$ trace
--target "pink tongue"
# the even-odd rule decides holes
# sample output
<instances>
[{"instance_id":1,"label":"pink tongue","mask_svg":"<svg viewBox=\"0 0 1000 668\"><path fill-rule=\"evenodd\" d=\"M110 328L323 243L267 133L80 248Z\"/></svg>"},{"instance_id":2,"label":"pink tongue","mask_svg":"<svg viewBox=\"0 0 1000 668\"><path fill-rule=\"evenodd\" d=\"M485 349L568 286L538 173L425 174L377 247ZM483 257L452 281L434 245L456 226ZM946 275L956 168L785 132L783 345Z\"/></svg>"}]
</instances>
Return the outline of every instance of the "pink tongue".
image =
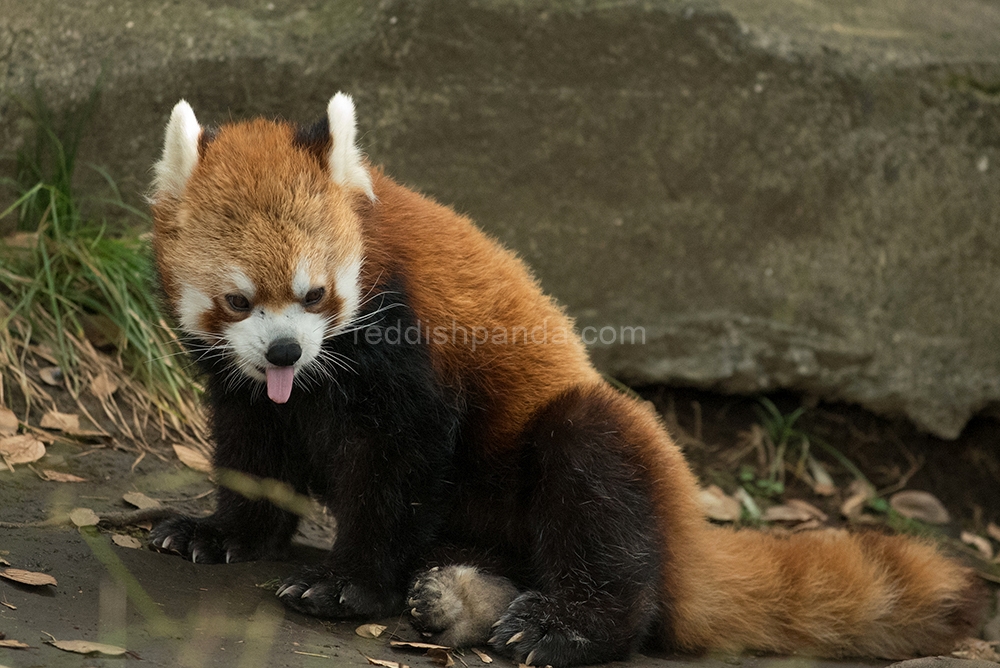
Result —
<instances>
[{"instance_id":1,"label":"pink tongue","mask_svg":"<svg viewBox=\"0 0 1000 668\"><path fill-rule=\"evenodd\" d=\"M294 367L290 366L283 367L267 367L266 372L267 389L269 398L276 403L282 404L287 402L290 396L292 389L294 374Z\"/></svg>"}]
</instances>

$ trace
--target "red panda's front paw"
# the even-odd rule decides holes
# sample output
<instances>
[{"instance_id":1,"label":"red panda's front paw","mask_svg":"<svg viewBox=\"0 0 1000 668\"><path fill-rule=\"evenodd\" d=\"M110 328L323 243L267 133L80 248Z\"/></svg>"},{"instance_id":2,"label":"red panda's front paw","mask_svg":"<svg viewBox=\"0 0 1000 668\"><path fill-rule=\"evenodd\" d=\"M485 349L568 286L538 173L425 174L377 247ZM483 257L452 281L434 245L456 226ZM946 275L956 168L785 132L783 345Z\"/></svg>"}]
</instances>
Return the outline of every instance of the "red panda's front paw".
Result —
<instances>
[{"instance_id":1,"label":"red panda's front paw","mask_svg":"<svg viewBox=\"0 0 1000 668\"><path fill-rule=\"evenodd\" d=\"M150 533L150 544L156 548L177 553L197 564L231 563L256 560L277 555L276 551L266 549L264 544L239 539L224 530L208 518L195 518L184 516L177 516L157 524Z\"/></svg>"},{"instance_id":2,"label":"red panda's front paw","mask_svg":"<svg viewBox=\"0 0 1000 668\"><path fill-rule=\"evenodd\" d=\"M401 610L402 596L390 588L335 573L327 567L305 567L293 576L286 579L276 592L282 602L294 610L317 617L338 618L365 617L374 618L396 614Z\"/></svg>"}]
</instances>

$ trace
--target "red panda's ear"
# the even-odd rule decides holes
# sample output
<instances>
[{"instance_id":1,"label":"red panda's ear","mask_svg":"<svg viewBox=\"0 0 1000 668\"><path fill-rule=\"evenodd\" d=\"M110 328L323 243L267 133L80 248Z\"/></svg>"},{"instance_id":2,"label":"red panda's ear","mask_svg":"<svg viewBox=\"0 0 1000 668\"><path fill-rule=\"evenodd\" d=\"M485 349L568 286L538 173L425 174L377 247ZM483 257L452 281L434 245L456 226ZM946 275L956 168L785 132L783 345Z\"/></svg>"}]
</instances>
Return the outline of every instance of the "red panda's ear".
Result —
<instances>
[{"instance_id":1,"label":"red panda's ear","mask_svg":"<svg viewBox=\"0 0 1000 668\"><path fill-rule=\"evenodd\" d=\"M352 99L349 95L339 92L330 100L327 111L332 145L329 156L329 165L331 177L336 184L348 189L358 189L365 193L371 200L375 200L370 174L364 164L362 153L355 143L356 133L355 107Z\"/></svg>"},{"instance_id":2,"label":"red panda's ear","mask_svg":"<svg viewBox=\"0 0 1000 668\"><path fill-rule=\"evenodd\" d=\"M198 161L198 145L201 129L190 105L182 99L173 109L166 130L162 157L154 166L153 197L154 201L166 196L179 198Z\"/></svg>"}]
</instances>

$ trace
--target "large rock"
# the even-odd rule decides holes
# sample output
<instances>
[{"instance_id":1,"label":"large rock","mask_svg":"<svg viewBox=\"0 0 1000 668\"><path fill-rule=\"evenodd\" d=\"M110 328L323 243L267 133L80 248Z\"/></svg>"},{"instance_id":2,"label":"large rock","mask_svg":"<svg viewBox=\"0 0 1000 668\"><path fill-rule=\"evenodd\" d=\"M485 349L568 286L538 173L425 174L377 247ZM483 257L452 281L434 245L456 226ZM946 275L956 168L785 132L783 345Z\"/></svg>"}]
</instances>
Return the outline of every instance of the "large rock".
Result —
<instances>
[{"instance_id":1,"label":"large rock","mask_svg":"<svg viewBox=\"0 0 1000 668\"><path fill-rule=\"evenodd\" d=\"M82 159L106 165L135 201L145 188L169 108L183 95L207 123L260 113L307 121L319 117L331 92L349 90L358 102L362 143L373 159L399 178L472 215L487 229L520 252L578 320L602 369L631 382L669 382L747 393L789 388L899 414L942 436L955 437L972 414L1000 405L1000 7L988 0L840 1L749 0L543 3L530 0L252 3L242 10L209 0L176 0L172 3L0 0L4 146L15 147L26 131L21 113L9 95L24 95L33 79L57 108L84 97L105 64L104 96Z\"/></svg>"}]
</instances>

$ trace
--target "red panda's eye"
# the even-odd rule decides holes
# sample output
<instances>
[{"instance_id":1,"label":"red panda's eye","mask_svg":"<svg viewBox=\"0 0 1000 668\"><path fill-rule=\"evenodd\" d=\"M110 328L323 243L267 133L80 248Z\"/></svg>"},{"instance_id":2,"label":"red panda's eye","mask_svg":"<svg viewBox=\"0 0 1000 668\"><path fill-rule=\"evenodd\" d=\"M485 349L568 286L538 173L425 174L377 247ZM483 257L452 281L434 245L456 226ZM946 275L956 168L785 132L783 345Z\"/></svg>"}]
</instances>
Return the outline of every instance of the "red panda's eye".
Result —
<instances>
[{"instance_id":1,"label":"red panda's eye","mask_svg":"<svg viewBox=\"0 0 1000 668\"><path fill-rule=\"evenodd\" d=\"M303 300L303 304L306 306L311 306L315 305L321 301L325 294L325 288L321 287L317 287L307 292Z\"/></svg>"},{"instance_id":2,"label":"red panda's eye","mask_svg":"<svg viewBox=\"0 0 1000 668\"><path fill-rule=\"evenodd\" d=\"M235 311L243 312L251 310L251 303L246 297L240 294L230 294L226 296L226 300L229 306Z\"/></svg>"}]
</instances>

